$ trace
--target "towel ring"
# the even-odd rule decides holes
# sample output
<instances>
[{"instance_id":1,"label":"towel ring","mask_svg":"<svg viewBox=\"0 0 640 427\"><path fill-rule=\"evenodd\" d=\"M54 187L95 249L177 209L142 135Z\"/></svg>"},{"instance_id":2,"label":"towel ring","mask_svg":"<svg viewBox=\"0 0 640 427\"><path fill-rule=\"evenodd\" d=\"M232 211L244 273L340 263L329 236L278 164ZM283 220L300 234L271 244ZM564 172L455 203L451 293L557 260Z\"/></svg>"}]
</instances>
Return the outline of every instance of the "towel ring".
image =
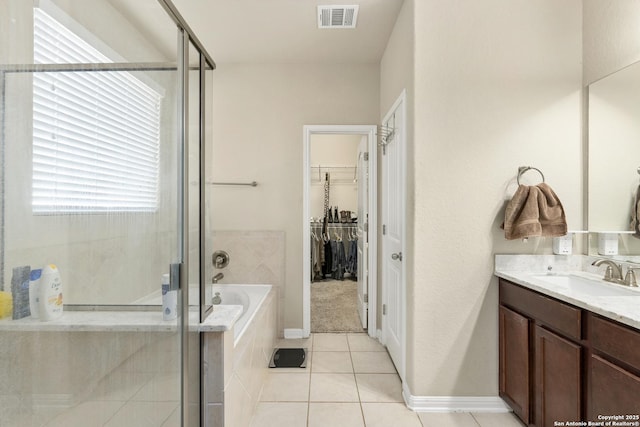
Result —
<instances>
[{"instance_id":1,"label":"towel ring","mask_svg":"<svg viewBox=\"0 0 640 427\"><path fill-rule=\"evenodd\" d=\"M542 172L538 169L534 167L528 166L522 166L518 168L518 172L517 181L518 185L520 185L520 177L526 172L530 170L534 170L538 172L541 175L543 184L545 182L545 178Z\"/></svg>"}]
</instances>

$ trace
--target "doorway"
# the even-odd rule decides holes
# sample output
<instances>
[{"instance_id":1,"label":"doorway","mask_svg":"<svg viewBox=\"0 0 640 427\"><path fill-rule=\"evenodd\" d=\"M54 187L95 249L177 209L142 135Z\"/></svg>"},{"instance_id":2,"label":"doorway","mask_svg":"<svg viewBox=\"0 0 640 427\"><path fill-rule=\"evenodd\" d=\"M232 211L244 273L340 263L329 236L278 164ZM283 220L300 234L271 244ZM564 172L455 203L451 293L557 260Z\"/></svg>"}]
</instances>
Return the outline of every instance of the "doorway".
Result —
<instances>
[{"instance_id":1,"label":"doorway","mask_svg":"<svg viewBox=\"0 0 640 427\"><path fill-rule=\"evenodd\" d=\"M356 332L352 328L361 331L367 330L370 336L376 337L376 269L368 267L376 265L376 206L377 201L376 126L313 125L304 127L303 186L304 195L303 210L303 337L313 332ZM312 306L312 296L315 302Z\"/></svg>"}]
</instances>

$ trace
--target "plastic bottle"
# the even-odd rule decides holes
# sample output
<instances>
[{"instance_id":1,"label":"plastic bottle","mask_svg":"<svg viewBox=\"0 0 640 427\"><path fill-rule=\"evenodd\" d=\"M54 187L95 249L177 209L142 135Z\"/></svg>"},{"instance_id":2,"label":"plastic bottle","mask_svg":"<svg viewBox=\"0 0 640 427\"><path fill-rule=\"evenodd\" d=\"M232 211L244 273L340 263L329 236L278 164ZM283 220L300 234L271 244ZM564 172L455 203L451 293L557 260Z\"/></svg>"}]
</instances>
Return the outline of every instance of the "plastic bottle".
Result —
<instances>
[{"instance_id":1,"label":"plastic bottle","mask_svg":"<svg viewBox=\"0 0 640 427\"><path fill-rule=\"evenodd\" d=\"M162 300L163 320L173 320L177 318L177 290L170 290L170 278L169 274L163 274L162 279L162 283L161 287L162 291Z\"/></svg>"},{"instance_id":2,"label":"plastic bottle","mask_svg":"<svg viewBox=\"0 0 640 427\"><path fill-rule=\"evenodd\" d=\"M32 318L37 319L39 318L39 310L40 288L40 281L42 274L42 269L36 269L30 271L29 292L29 304Z\"/></svg>"},{"instance_id":3,"label":"plastic bottle","mask_svg":"<svg viewBox=\"0 0 640 427\"><path fill-rule=\"evenodd\" d=\"M62 286L59 271L54 264L49 264L43 268L40 280L38 310L39 318L44 321L54 320L62 316L63 310L63 303Z\"/></svg>"}]
</instances>

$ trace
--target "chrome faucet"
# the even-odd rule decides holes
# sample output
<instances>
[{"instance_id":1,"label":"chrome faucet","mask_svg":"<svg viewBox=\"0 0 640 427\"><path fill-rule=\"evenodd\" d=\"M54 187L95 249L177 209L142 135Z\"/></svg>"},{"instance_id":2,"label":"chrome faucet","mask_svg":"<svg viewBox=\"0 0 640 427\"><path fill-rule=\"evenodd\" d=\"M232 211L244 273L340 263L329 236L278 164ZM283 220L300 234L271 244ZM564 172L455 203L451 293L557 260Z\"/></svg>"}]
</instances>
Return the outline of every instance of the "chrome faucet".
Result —
<instances>
[{"instance_id":1,"label":"chrome faucet","mask_svg":"<svg viewBox=\"0 0 640 427\"><path fill-rule=\"evenodd\" d=\"M626 285L625 281L622 277L622 266L610 260L606 259L598 259L591 264L595 266L600 266L606 264L607 266L603 280L613 283L619 284Z\"/></svg>"},{"instance_id":2,"label":"chrome faucet","mask_svg":"<svg viewBox=\"0 0 640 427\"><path fill-rule=\"evenodd\" d=\"M212 283L215 284L219 282L220 280L224 278L224 274L221 272L219 273L217 273L212 279Z\"/></svg>"}]
</instances>

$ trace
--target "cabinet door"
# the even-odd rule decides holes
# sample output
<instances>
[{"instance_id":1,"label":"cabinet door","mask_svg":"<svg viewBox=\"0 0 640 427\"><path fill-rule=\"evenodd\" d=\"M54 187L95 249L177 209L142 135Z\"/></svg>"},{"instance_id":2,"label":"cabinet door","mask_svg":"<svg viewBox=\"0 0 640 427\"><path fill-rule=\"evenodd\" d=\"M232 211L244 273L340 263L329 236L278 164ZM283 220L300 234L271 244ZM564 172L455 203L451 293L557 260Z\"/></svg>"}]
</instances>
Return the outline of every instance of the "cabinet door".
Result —
<instances>
[{"instance_id":1,"label":"cabinet door","mask_svg":"<svg viewBox=\"0 0 640 427\"><path fill-rule=\"evenodd\" d=\"M529 319L518 314L500 305L499 312L499 372L500 380L499 389L500 395L511 407L516 415L526 424L530 422L530 389L529 336Z\"/></svg>"},{"instance_id":2,"label":"cabinet door","mask_svg":"<svg viewBox=\"0 0 640 427\"><path fill-rule=\"evenodd\" d=\"M581 347L541 327L536 325L534 333L535 341L535 425L539 427L548 427L554 425L554 421L581 420Z\"/></svg>"},{"instance_id":3,"label":"cabinet door","mask_svg":"<svg viewBox=\"0 0 640 427\"><path fill-rule=\"evenodd\" d=\"M639 400L640 392L640 378L616 365L609 362L596 355L592 355L590 359L590 373L588 407L587 415L589 420L597 420L597 415L638 415L640 410L640 404Z\"/></svg>"}]
</instances>

